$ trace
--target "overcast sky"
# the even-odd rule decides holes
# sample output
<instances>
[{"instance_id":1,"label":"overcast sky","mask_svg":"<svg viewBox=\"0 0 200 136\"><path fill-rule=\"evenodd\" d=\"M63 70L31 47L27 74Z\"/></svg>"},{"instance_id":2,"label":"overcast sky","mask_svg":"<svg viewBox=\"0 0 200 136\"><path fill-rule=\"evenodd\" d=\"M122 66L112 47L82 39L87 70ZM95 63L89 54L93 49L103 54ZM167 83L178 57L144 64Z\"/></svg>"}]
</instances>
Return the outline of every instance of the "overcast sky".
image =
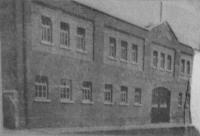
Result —
<instances>
[{"instance_id":1,"label":"overcast sky","mask_svg":"<svg viewBox=\"0 0 200 136\"><path fill-rule=\"evenodd\" d=\"M199 48L200 42L200 0L163 0L163 12L162 16L163 16L162 20L164 21L168 21L180 41L184 43L188 44L195 48ZM77 1L107 13L122 19L137 25L144 27L150 24L152 24L156 25L160 23L160 1L162 0L75 0Z\"/></svg>"}]
</instances>

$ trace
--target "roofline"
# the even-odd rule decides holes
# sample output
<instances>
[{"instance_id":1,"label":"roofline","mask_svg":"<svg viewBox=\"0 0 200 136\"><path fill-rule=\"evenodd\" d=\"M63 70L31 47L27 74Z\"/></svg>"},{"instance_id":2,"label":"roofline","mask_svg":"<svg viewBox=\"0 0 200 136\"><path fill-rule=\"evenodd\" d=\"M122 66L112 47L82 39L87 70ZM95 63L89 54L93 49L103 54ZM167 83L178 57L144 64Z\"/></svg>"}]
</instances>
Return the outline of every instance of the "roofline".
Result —
<instances>
[{"instance_id":1,"label":"roofline","mask_svg":"<svg viewBox=\"0 0 200 136\"><path fill-rule=\"evenodd\" d=\"M178 42L180 45L191 49L194 55L194 51L195 49L190 46L179 41Z\"/></svg>"},{"instance_id":2,"label":"roofline","mask_svg":"<svg viewBox=\"0 0 200 136\"><path fill-rule=\"evenodd\" d=\"M80 5L90 9L91 10L98 12L105 15L113 18L120 21L133 26L143 30L147 32L149 32L149 30L148 29L137 25L130 22L124 20L112 15L105 12L101 11L97 9L84 4L74 0L71 1L73 2Z\"/></svg>"}]
</instances>

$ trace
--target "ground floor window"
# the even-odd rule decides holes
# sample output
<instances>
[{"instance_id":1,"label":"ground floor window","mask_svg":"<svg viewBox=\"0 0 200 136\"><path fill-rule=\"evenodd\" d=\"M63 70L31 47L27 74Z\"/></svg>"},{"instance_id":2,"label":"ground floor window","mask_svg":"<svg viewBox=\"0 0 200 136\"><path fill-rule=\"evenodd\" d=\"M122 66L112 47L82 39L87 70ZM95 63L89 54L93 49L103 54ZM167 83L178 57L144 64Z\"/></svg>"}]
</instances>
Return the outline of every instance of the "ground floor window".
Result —
<instances>
[{"instance_id":1,"label":"ground floor window","mask_svg":"<svg viewBox=\"0 0 200 136\"><path fill-rule=\"evenodd\" d=\"M92 102L92 83L88 81L84 81L82 85L82 98L83 102Z\"/></svg>"},{"instance_id":2,"label":"ground floor window","mask_svg":"<svg viewBox=\"0 0 200 136\"><path fill-rule=\"evenodd\" d=\"M136 88L135 91L135 96L134 103L137 104L141 104L142 102L141 97L142 99L142 93L141 88Z\"/></svg>"},{"instance_id":3,"label":"ground floor window","mask_svg":"<svg viewBox=\"0 0 200 136\"><path fill-rule=\"evenodd\" d=\"M127 104L128 102L128 87L124 86L121 86L121 103L123 104Z\"/></svg>"},{"instance_id":4,"label":"ground floor window","mask_svg":"<svg viewBox=\"0 0 200 136\"><path fill-rule=\"evenodd\" d=\"M105 103L112 103L112 99L113 89L112 84L105 84L104 98Z\"/></svg>"},{"instance_id":5,"label":"ground floor window","mask_svg":"<svg viewBox=\"0 0 200 136\"><path fill-rule=\"evenodd\" d=\"M48 97L48 78L45 76L37 75L35 79L35 96L36 98L40 98L47 99Z\"/></svg>"},{"instance_id":6,"label":"ground floor window","mask_svg":"<svg viewBox=\"0 0 200 136\"><path fill-rule=\"evenodd\" d=\"M70 80L65 79L61 79L60 90L60 98L62 99L71 101L72 99L72 81Z\"/></svg>"}]
</instances>

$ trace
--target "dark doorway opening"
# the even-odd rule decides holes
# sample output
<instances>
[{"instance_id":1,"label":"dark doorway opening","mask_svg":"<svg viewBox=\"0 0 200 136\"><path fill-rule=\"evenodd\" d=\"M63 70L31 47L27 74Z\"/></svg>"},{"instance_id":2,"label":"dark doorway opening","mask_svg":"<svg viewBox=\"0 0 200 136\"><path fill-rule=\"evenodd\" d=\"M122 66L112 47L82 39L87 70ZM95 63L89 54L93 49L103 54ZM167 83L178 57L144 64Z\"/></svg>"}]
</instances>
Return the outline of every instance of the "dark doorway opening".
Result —
<instances>
[{"instance_id":1,"label":"dark doorway opening","mask_svg":"<svg viewBox=\"0 0 200 136\"><path fill-rule=\"evenodd\" d=\"M170 91L168 89L161 87L157 88L155 88L152 92L152 100L151 117L151 122L154 123L165 122L169 122L170 120Z\"/></svg>"}]
</instances>

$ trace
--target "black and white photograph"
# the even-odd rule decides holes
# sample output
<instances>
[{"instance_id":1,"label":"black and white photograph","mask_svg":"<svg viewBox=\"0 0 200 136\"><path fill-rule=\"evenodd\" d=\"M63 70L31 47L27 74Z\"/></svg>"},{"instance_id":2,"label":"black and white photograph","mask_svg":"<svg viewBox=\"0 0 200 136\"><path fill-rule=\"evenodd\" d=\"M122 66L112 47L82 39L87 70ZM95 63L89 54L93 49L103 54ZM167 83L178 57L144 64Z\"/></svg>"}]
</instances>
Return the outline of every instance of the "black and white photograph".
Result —
<instances>
[{"instance_id":1,"label":"black and white photograph","mask_svg":"<svg viewBox=\"0 0 200 136\"><path fill-rule=\"evenodd\" d=\"M200 0L0 0L0 124L0 136L6 136L200 136Z\"/></svg>"}]
</instances>

